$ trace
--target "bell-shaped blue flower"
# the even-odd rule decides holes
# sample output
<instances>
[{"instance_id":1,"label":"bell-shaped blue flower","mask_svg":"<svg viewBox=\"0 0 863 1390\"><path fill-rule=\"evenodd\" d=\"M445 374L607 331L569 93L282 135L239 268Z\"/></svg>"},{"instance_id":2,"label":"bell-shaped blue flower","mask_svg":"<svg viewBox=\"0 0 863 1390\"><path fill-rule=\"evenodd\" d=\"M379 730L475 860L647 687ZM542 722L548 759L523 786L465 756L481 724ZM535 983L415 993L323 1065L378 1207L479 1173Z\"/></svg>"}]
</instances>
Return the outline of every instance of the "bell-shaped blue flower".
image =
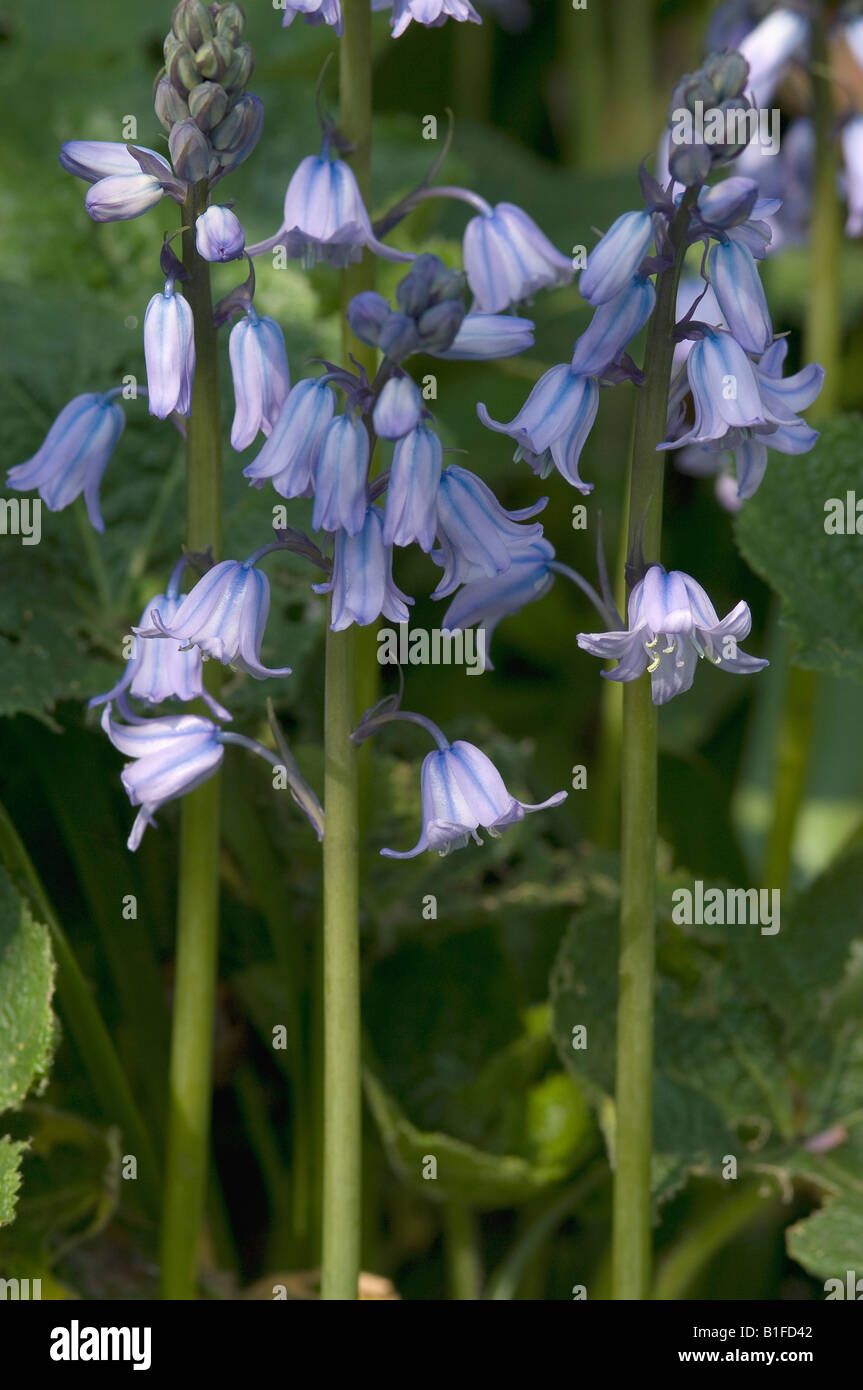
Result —
<instances>
[{"instance_id":1,"label":"bell-shaped blue flower","mask_svg":"<svg viewBox=\"0 0 863 1390\"><path fill-rule=\"evenodd\" d=\"M469 0L392 0L392 37L397 38L405 31L412 21L419 23L426 27L437 27L443 24L448 17L460 22L481 23L481 18ZM377 3L373 8L388 8L387 4Z\"/></svg>"},{"instance_id":2,"label":"bell-shaped blue flower","mask_svg":"<svg viewBox=\"0 0 863 1390\"><path fill-rule=\"evenodd\" d=\"M330 628L340 632L355 623L367 627L382 615L394 623L408 622L410 605L414 601L398 588L392 577L392 548L385 544L383 537L383 516L379 508L369 505L362 529L353 537L345 531L338 532L335 537L332 578L329 582L313 585L315 593L332 595Z\"/></svg>"},{"instance_id":3,"label":"bell-shaped blue flower","mask_svg":"<svg viewBox=\"0 0 863 1390\"><path fill-rule=\"evenodd\" d=\"M87 393L77 396L65 406L51 426L39 450L27 461L9 469L6 483L15 490L25 491L35 487L50 512L62 510L83 492L90 522L100 533L105 529L99 506L99 486L109 458L124 428L125 416L114 391L105 394Z\"/></svg>"},{"instance_id":4,"label":"bell-shaped blue flower","mask_svg":"<svg viewBox=\"0 0 863 1390\"><path fill-rule=\"evenodd\" d=\"M422 761L421 790L423 824L420 838L412 850L401 852L385 849L380 852L389 858L404 859L414 857L427 850L443 853L466 846L472 837L478 845L483 843L477 831L483 827L495 838L502 829L524 819L525 814L561 804L568 794L563 790L535 805L520 802L509 793L498 771L488 757L472 744L457 739L453 744L432 752Z\"/></svg>"},{"instance_id":5,"label":"bell-shaped blue flower","mask_svg":"<svg viewBox=\"0 0 863 1390\"><path fill-rule=\"evenodd\" d=\"M291 675L290 668L268 669L260 663L260 649L270 605L270 590L267 576L255 567L256 555L243 562L227 560L214 565L182 600L177 610L168 621L159 610L153 610L151 626L133 630L143 638L164 636L185 644L194 644L206 655L245 672L257 679Z\"/></svg>"},{"instance_id":6,"label":"bell-shaped blue flower","mask_svg":"<svg viewBox=\"0 0 863 1390\"><path fill-rule=\"evenodd\" d=\"M133 175L141 172L141 166L124 142L84 141L68 141L61 146L59 159L64 169L76 176L92 183L113 175ZM166 179L172 178L172 170L169 162L156 152L145 147L135 146L152 159L163 166Z\"/></svg>"},{"instance_id":7,"label":"bell-shaped blue flower","mask_svg":"<svg viewBox=\"0 0 863 1390\"><path fill-rule=\"evenodd\" d=\"M103 711L102 727L115 747L135 760L125 765L121 775L121 780L132 805L140 808L127 842L128 849L137 850L147 826L155 823L153 817L160 806L193 790L215 773L222 762L224 750L219 740L220 730L211 720L195 715L176 715L145 720L131 724L122 724L113 719L110 704Z\"/></svg>"},{"instance_id":8,"label":"bell-shaped blue flower","mask_svg":"<svg viewBox=\"0 0 863 1390\"><path fill-rule=\"evenodd\" d=\"M245 243L245 235L242 225L234 212L230 208L213 204L196 218L195 229L197 251L202 258L209 262L226 262L237 258L243 254Z\"/></svg>"},{"instance_id":9,"label":"bell-shaped blue flower","mask_svg":"<svg viewBox=\"0 0 863 1390\"><path fill-rule=\"evenodd\" d=\"M476 312L468 314L463 318L456 334L448 347L441 349L420 345L431 355L444 360L495 360L516 356L534 345L534 322L517 316ZM449 307L441 305L438 309Z\"/></svg>"},{"instance_id":10,"label":"bell-shaped blue flower","mask_svg":"<svg viewBox=\"0 0 863 1390\"><path fill-rule=\"evenodd\" d=\"M299 258L306 269L320 261L342 268L361 258L364 247L385 258L395 260L411 260L412 256L385 246L376 239L353 171L343 160L323 154L304 158L290 180L285 197L282 225L273 236L249 248L247 253L252 256L282 245L290 257Z\"/></svg>"},{"instance_id":11,"label":"bell-shaped blue flower","mask_svg":"<svg viewBox=\"0 0 863 1390\"><path fill-rule=\"evenodd\" d=\"M747 353L762 354L773 340L773 328L756 261L747 247L735 239L730 238L724 243L717 243L711 250L708 263L710 282L726 324L736 340Z\"/></svg>"},{"instance_id":12,"label":"bell-shaped blue flower","mask_svg":"<svg viewBox=\"0 0 863 1390\"><path fill-rule=\"evenodd\" d=\"M653 225L651 215L646 209L621 214L590 253L579 281L579 293L591 304L598 305L616 297L629 283L646 254L653 238Z\"/></svg>"},{"instance_id":13,"label":"bell-shaped blue flower","mask_svg":"<svg viewBox=\"0 0 863 1390\"><path fill-rule=\"evenodd\" d=\"M192 387L195 365L194 319L191 307L186 299L175 292L173 280L168 279L163 293L153 296L148 305L144 320L144 344L147 373L149 412L162 420L175 411L184 417L190 413Z\"/></svg>"},{"instance_id":14,"label":"bell-shaped blue flower","mask_svg":"<svg viewBox=\"0 0 863 1390\"><path fill-rule=\"evenodd\" d=\"M242 472L259 488L265 479L270 479L276 492L286 498L311 496L314 475L324 435L335 411L336 398L332 388L322 379L306 378L297 383L286 396L271 434L257 456Z\"/></svg>"},{"instance_id":15,"label":"bell-shaped blue flower","mask_svg":"<svg viewBox=\"0 0 863 1390\"><path fill-rule=\"evenodd\" d=\"M495 629L501 619L515 614L528 604L542 597L551 587L554 576L549 566L555 555L553 546L543 537L513 549L509 569L490 578L483 577L466 582L455 595L447 609L441 624L443 630L453 631L478 625L485 631L487 652ZM493 669L492 663L486 655L486 669Z\"/></svg>"},{"instance_id":16,"label":"bell-shaped blue flower","mask_svg":"<svg viewBox=\"0 0 863 1390\"><path fill-rule=\"evenodd\" d=\"M392 378L385 383L373 410L373 423L376 434L385 440L398 440L415 428L420 420L422 412L422 402L419 389L411 377L403 374Z\"/></svg>"},{"instance_id":17,"label":"bell-shaped blue flower","mask_svg":"<svg viewBox=\"0 0 863 1390\"><path fill-rule=\"evenodd\" d=\"M387 491L383 535L385 545L406 546L415 542L427 553L434 545L437 523L437 494L442 472L442 447L438 437L425 423L421 424L400 439L395 446Z\"/></svg>"},{"instance_id":18,"label":"bell-shaped blue flower","mask_svg":"<svg viewBox=\"0 0 863 1390\"><path fill-rule=\"evenodd\" d=\"M531 507L510 511L504 509L492 491L477 475L457 465L451 465L442 472L437 498L437 533L442 546L432 554L433 560L444 568L444 574L432 597L437 598L448 596L460 584L482 576L491 576L509 570L514 548L542 536L541 523L522 524L544 508L548 498L542 498Z\"/></svg>"},{"instance_id":19,"label":"bell-shaped blue flower","mask_svg":"<svg viewBox=\"0 0 863 1390\"><path fill-rule=\"evenodd\" d=\"M344 530L351 536L357 535L365 526L367 507L367 482L370 452L368 433L362 420L351 411L334 418L327 427L322 442L314 479L314 501L312 529L334 532Z\"/></svg>"},{"instance_id":20,"label":"bell-shaped blue flower","mask_svg":"<svg viewBox=\"0 0 863 1390\"><path fill-rule=\"evenodd\" d=\"M522 209L511 203L501 203L469 221L464 233L463 258L469 286L475 297L476 307L482 312L497 313L542 289L569 283L574 273L571 261L558 251L535 223Z\"/></svg>"},{"instance_id":21,"label":"bell-shaped blue flower","mask_svg":"<svg viewBox=\"0 0 863 1390\"><path fill-rule=\"evenodd\" d=\"M656 296L652 281L636 275L616 297L601 304L596 310L588 328L576 342L570 368L572 373L583 376L601 375L602 371L617 360L628 344L641 330L653 311Z\"/></svg>"},{"instance_id":22,"label":"bell-shaped blue flower","mask_svg":"<svg viewBox=\"0 0 863 1390\"><path fill-rule=\"evenodd\" d=\"M343 32L343 21L340 0L287 0L284 11L282 22L283 27L290 26L295 18L299 15L308 23L316 26L323 24L333 28L336 35L340 36Z\"/></svg>"},{"instance_id":23,"label":"bell-shaped blue flower","mask_svg":"<svg viewBox=\"0 0 863 1390\"><path fill-rule=\"evenodd\" d=\"M203 687L201 649L195 646L182 648L172 638L136 636L123 676L109 692L92 698L88 703L88 709L112 702L125 693L150 704L159 704L171 698L186 702L199 698L203 699L217 719L230 720L232 715ZM155 596L145 607L138 626L139 631L154 627L154 610L168 626L175 618L183 599L169 588L169 592Z\"/></svg>"},{"instance_id":24,"label":"bell-shaped blue flower","mask_svg":"<svg viewBox=\"0 0 863 1390\"><path fill-rule=\"evenodd\" d=\"M598 407L598 387L594 378L575 374L567 363L548 369L533 387L526 402L513 420L507 423L495 421L481 402L477 407L478 416L488 428L509 435L518 444L514 459L527 458L537 472L545 472L552 463L567 480L583 494L589 493L594 486L581 480L578 469L581 452L594 422Z\"/></svg>"},{"instance_id":25,"label":"bell-shaped blue flower","mask_svg":"<svg viewBox=\"0 0 863 1390\"><path fill-rule=\"evenodd\" d=\"M736 175L727 178L715 185L703 187L697 198L697 213L703 223L711 228L726 230L748 220L757 202L759 191L757 182L751 178Z\"/></svg>"},{"instance_id":26,"label":"bell-shaped blue flower","mask_svg":"<svg viewBox=\"0 0 863 1390\"><path fill-rule=\"evenodd\" d=\"M266 316L259 317L250 304L245 316L233 326L229 340L229 351L235 400L235 411L231 432L231 444L235 450L242 451L251 444L260 430L267 436L271 435L290 388L290 375L284 339L281 328L273 318Z\"/></svg>"},{"instance_id":27,"label":"bell-shaped blue flower","mask_svg":"<svg viewBox=\"0 0 863 1390\"><path fill-rule=\"evenodd\" d=\"M138 173L108 176L91 185L85 197L85 208L89 216L98 223L135 219L156 206L163 196L164 190L160 181L154 176L143 172L139 168Z\"/></svg>"},{"instance_id":28,"label":"bell-shaped blue flower","mask_svg":"<svg viewBox=\"0 0 863 1390\"><path fill-rule=\"evenodd\" d=\"M762 670L769 662L743 654L738 646L751 632L751 615L747 604L742 601L721 621L704 589L691 577L679 571L666 572L661 565L652 565L633 589L628 603L628 631L577 635L580 648L604 659L617 659L618 666L601 674L614 681L634 681L646 670L651 677L653 703L660 706L692 686L697 660L707 657L715 666L740 675Z\"/></svg>"},{"instance_id":29,"label":"bell-shaped blue flower","mask_svg":"<svg viewBox=\"0 0 863 1390\"><path fill-rule=\"evenodd\" d=\"M747 427L782 424L782 417L772 411L762 398L753 365L731 333L708 331L693 346L686 360L686 372L694 403L694 422L691 429L677 439L660 444L659 449L678 448L691 443L705 443L722 437L730 427Z\"/></svg>"}]
</instances>

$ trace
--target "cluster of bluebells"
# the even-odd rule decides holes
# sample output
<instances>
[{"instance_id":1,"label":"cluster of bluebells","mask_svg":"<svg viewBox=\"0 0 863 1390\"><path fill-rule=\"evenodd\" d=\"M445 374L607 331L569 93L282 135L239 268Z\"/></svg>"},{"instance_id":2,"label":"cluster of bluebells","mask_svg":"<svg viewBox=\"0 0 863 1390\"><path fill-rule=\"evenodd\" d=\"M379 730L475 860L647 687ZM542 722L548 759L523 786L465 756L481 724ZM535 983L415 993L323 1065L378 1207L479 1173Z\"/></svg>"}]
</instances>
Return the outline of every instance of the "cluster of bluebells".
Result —
<instances>
[{"instance_id":1,"label":"cluster of bluebells","mask_svg":"<svg viewBox=\"0 0 863 1390\"><path fill-rule=\"evenodd\" d=\"M492 206L470 189L422 184L374 228L334 127L324 119L321 152L305 156L288 183L281 223L273 235L250 247L234 208L208 199L195 218L195 251L209 262L246 262L248 276L215 307L216 325L227 324L235 406L230 443L240 452L264 440L242 472L252 486L288 499L311 498L311 537L290 529L246 559L199 565L200 577L181 595L185 559L143 610L125 673L112 690L97 698L108 738L134 760L123 772L124 787L139 811L129 843L135 849L159 804L184 794L217 771L229 742L273 758L262 746L221 728L231 713L204 690L202 662L212 659L259 680L290 676L289 667L268 668L260 660L271 595L260 560L287 545L327 571L314 590L328 596L331 629L407 622L412 601L393 577L395 555L416 544L442 572L431 597L449 600L441 625L449 631L480 625L488 640L499 622L547 593L557 573L571 577L592 599L611 630L577 638L582 649L619 662L608 676L627 681L649 672L657 704L690 687L698 657L740 673L766 664L737 650L751 623L745 603L721 621L702 587L688 576L647 563L631 594L626 630L613 605L558 559L537 518L547 501L508 511L476 471L446 459L435 421L413 372L423 357L470 362L506 358L532 347L534 324L519 311L526 299L571 281L574 269L523 209L507 202ZM703 457L734 452L740 498L751 496L764 473L768 447L801 454L816 437L799 415L821 388L817 365L783 379L784 339L775 340L756 265L770 240L767 205L751 179L733 176L708 188L705 175L738 151L680 161L665 187L642 171L643 207L621 214L590 253L578 289L595 313L568 361L546 371L509 424L478 411L488 429L509 435L536 474L558 473L580 493L592 491L579 472L580 455L596 418L601 388L644 378L626 350L655 311L655 277L674 261L672 228L685 216L687 241L702 248L702 286L680 318L665 449ZM260 103L244 90L252 67L238 6L183 0L176 8L156 89L156 111L167 130L171 162L145 148L70 141L61 152L63 166L91 183L85 206L94 220L122 220L146 211L165 195L190 207L190 186L211 188L253 148L261 129ZM325 362L293 383L279 324L255 309L254 258L278 247L302 263L344 267L366 252L409 263L391 302L373 291L356 295L346 313L353 334L380 354L376 375ZM367 719L357 735L364 738L394 716L425 725L438 745L422 770L423 831L412 853L462 846L483 827L493 834L535 808L512 798L486 756L465 741L452 744L422 716L399 712ZM49 507L58 510L83 491L93 524L101 529L98 485L124 424L116 391L78 397L64 408L37 454L8 475L12 487L37 487ZM195 370L195 324L182 288L187 271L166 242L159 258L165 285L148 304L143 325L149 411L161 419L189 414ZM449 197L470 205L460 271L431 255L412 256L385 243L387 232L426 197ZM718 101L745 104L746 63L733 53L715 59L678 89L676 101L710 89ZM395 0L393 33L411 21L477 18L465 0ZM298 0L284 15L340 27L337 0ZM141 715L131 705L206 699L212 718L189 714ZM321 807L294 767L288 784L320 833Z\"/></svg>"}]
</instances>

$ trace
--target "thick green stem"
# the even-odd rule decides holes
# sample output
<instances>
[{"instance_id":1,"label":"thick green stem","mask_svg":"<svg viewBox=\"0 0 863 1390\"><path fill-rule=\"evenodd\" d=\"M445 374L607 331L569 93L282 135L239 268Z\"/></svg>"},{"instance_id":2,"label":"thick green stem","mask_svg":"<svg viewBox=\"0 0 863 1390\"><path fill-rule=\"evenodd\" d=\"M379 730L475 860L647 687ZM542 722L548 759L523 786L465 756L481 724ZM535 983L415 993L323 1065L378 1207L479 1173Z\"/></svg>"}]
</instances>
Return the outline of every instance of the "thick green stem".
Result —
<instances>
[{"instance_id":1,"label":"thick green stem","mask_svg":"<svg viewBox=\"0 0 863 1390\"><path fill-rule=\"evenodd\" d=\"M841 376L841 331L840 268L842 229L841 212L837 191L837 156L826 25L824 15L813 25L812 84L815 137L815 182L813 191L810 248L810 290L806 306L805 359L820 362L826 373L821 393L809 413L810 422L831 417L839 404ZM766 851L764 875L767 885L783 890L787 886L792 865L794 836L806 792L817 708L818 674L791 665L788 670L783 711L777 738L772 822Z\"/></svg>"},{"instance_id":2,"label":"thick green stem","mask_svg":"<svg viewBox=\"0 0 863 1390\"><path fill-rule=\"evenodd\" d=\"M693 1282L717 1252L740 1231L778 1204L778 1199L765 1197L760 1183L755 1186L744 1187L733 1195L723 1192L721 1201L711 1208L705 1216L689 1225L686 1231L663 1258L658 1268L651 1299L661 1301L672 1301L684 1298Z\"/></svg>"},{"instance_id":3,"label":"thick green stem","mask_svg":"<svg viewBox=\"0 0 863 1390\"><path fill-rule=\"evenodd\" d=\"M639 1300L648 1297L651 1263L650 1209L657 806L657 711L652 702L650 680L643 678L625 685L622 749L621 860L621 903L617 1042L615 1164L613 1207L613 1297L618 1300ZM633 562L642 551L647 563L658 562L660 554L664 455L656 451L666 432L667 405L672 359L677 287L685 253L686 236L695 190L688 190L670 229L675 264L658 276L656 305L650 324L645 356L647 376L638 401L629 490L629 557Z\"/></svg>"},{"instance_id":4,"label":"thick green stem","mask_svg":"<svg viewBox=\"0 0 863 1390\"><path fill-rule=\"evenodd\" d=\"M448 1295L451 1300L476 1300L480 1299L483 1277L479 1220L475 1211L467 1203L451 1199L444 1206L444 1245L447 1273Z\"/></svg>"},{"instance_id":5,"label":"thick green stem","mask_svg":"<svg viewBox=\"0 0 863 1390\"><path fill-rule=\"evenodd\" d=\"M341 632L327 630L324 727L325 761L324 800L326 821L323 851L323 996L324 1028L322 1298L329 1301L357 1299L362 1221L362 1135L359 942L359 791L357 750L349 739L358 717L357 628ZM340 125L353 146L350 159L363 199L369 203L372 97L371 10L369 0L343 0L344 32L340 46ZM373 266L369 255L343 272L343 305L356 293L374 286ZM374 375L374 354L345 329L344 356L351 352Z\"/></svg>"},{"instance_id":6,"label":"thick green stem","mask_svg":"<svg viewBox=\"0 0 863 1390\"><path fill-rule=\"evenodd\" d=\"M212 1079L212 1044L217 968L219 907L218 870L220 823L220 787L218 774L183 800L181 828L176 958L169 1091L169 1121L162 1237L162 1291L164 1299L193 1299L196 1295L199 1239L206 1198ZM212 312L209 265L196 254L194 220L207 204L207 185L203 183L194 187L183 207L183 259L190 276L183 289L195 315L196 368L187 436L187 546L194 551L210 549L218 559L222 543L221 448L217 344ZM210 689L219 674L208 669Z\"/></svg>"}]
</instances>

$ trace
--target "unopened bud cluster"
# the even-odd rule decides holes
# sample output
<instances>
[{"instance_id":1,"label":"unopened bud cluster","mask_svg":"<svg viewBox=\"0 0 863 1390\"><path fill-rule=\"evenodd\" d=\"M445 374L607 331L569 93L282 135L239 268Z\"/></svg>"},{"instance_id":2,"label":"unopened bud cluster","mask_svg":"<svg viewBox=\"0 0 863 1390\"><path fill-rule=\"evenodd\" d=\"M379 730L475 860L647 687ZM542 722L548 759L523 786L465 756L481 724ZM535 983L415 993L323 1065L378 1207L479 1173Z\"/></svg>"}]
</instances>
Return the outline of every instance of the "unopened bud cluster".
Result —
<instances>
[{"instance_id":1,"label":"unopened bud cluster","mask_svg":"<svg viewBox=\"0 0 863 1390\"><path fill-rule=\"evenodd\" d=\"M672 92L668 121L673 125L681 111L689 111L703 120L705 113L720 112L727 116L735 110L748 111L752 104L743 94L748 75L748 64L739 52L713 53L697 72L683 77ZM675 180L689 187L703 183L709 175L712 167L723 165L740 153L743 146L740 142L725 144L697 140L673 148L669 156L669 168ZM732 129L732 122L728 120L728 128Z\"/></svg>"},{"instance_id":2,"label":"unopened bud cluster","mask_svg":"<svg viewBox=\"0 0 863 1390\"><path fill-rule=\"evenodd\" d=\"M426 253L418 257L395 291L399 310L392 310L384 298L373 292L364 292L354 298L348 310L348 319L356 336L379 349L396 363L415 351L440 352L450 348L467 313L464 301L466 282L463 272L450 270L437 256Z\"/></svg>"},{"instance_id":3,"label":"unopened bud cluster","mask_svg":"<svg viewBox=\"0 0 863 1390\"><path fill-rule=\"evenodd\" d=\"M192 182L216 178L242 162L254 148L261 133L264 112L259 99L245 90L253 70L252 48L243 41L245 18L242 8L235 3L205 5L199 0L181 0L174 10L171 27L163 46L165 65L157 77L154 89L154 105L157 118L168 133L171 158L177 175Z\"/></svg>"}]
</instances>

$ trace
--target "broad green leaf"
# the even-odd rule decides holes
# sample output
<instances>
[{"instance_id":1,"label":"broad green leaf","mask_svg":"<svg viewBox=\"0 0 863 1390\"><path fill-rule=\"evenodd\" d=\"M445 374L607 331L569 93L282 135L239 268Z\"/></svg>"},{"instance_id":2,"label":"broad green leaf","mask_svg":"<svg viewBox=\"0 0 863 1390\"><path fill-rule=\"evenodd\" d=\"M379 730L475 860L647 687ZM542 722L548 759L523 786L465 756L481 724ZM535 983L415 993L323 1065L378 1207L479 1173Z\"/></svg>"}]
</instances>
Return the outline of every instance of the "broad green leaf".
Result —
<instances>
[{"instance_id":1,"label":"broad green leaf","mask_svg":"<svg viewBox=\"0 0 863 1390\"><path fill-rule=\"evenodd\" d=\"M54 987L54 965L48 929L32 919L28 906L15 890L4 869L0 874L0 1111L19 1108L32 1087L46 1078L52 1055L54 1020L51 1005Z\"/></svg>"},{"instance_id":2,"label":"broad green leaf","mask_svg":"<svg viewBox=\"0 0 863 1390\"><path fill-rule=\"evenodd\" d=\"M860 460L863 443L863 417L850 413L826 424L813 451L802 458L771 453L766 476L756 496L745 504L735 523L736 537L745 558L783 599L783 615L797 647L793 660L802 667L846 674L863 681L863 534L829 534L825 528L830 512L825 509L833 498L845 512L847 494L862 496ZM852 526L856 526L856 513L852 499Z\"/></svg>"},{"instance_id":3,"label":"broad green leaf","mask_svg":"<svg viewBox=\"0 0 863 1390\"><path fill-rule=\"evenodd\" d=\"M420 1129L413 1124L374 1074L367 1069L364 1074L366 1095L392 1166L404 1183L428 1199L441 1200L456 1198L479 1208L492 1209L519 1204L565 1178L571 1170L571 1163L565 1161L536 1164L516 1155L489 1153L445 1133ZM436 1175L424 1177L423 1171L430 1173L430 1159L436 1160Z\"/></svg>"}]
</instances>

